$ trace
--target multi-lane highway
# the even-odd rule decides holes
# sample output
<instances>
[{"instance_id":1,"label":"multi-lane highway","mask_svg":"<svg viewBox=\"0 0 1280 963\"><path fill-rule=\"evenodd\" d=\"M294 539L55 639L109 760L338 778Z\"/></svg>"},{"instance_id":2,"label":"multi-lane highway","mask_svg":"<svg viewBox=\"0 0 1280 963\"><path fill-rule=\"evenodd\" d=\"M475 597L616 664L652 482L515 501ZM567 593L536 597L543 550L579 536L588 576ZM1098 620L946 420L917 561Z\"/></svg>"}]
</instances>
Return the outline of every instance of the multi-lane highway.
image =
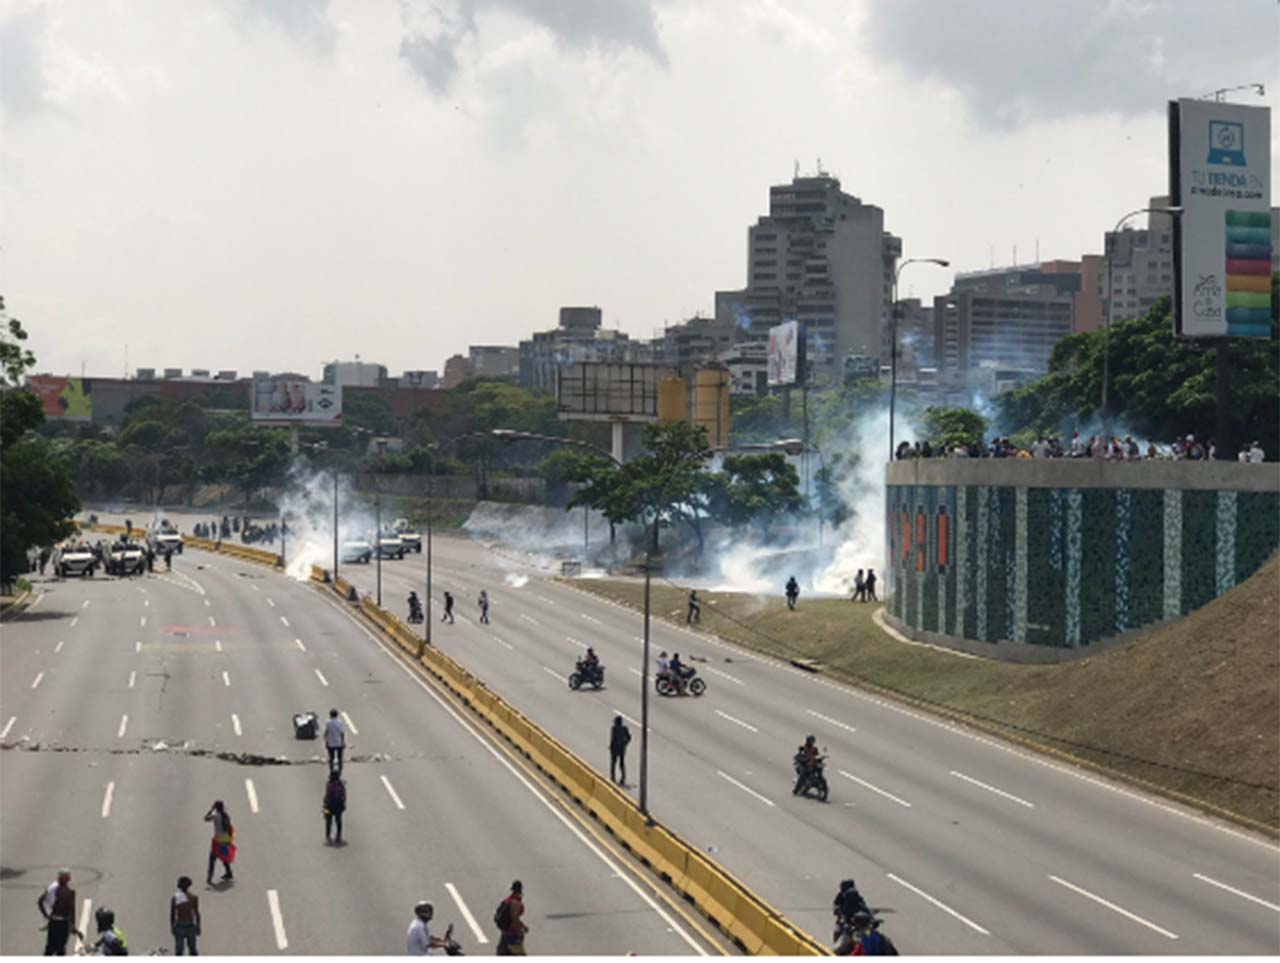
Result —
<instances>
[{"instance_id":1,"label":"multi-lane highway","mask_svg":"<svg viewBox=\"0 0 1280 963\"><path fill-rule=\"evenodd\" d=\"M433 900L437 933L450 921L469 954L494 952L493 909L516 877L524 881L531 953L693 954L711 951L686 918L652 893L597 835L540 788L525 770L356 622L340 603L307 585L233 559L188 550L169 573L127 579L37 580L38 599L23 616L0 626L0 863L0 954L35 954L44 946L35 900L61 865L70 866L86 931L95 907L110 905L135 954L170 945L168 903L180 874L195 878L204 918L202 953L402 954L415 901ZM305 709L324 715L337 707L348 725L346 846L325 845L321 799L327 772L321 743L295 740L291 715ZM223 799L238 831L234 883L204 885L211 832L202 818L214 799ZM287 765L256 764L279 756Z\"/></svg>"},{"instance_id":2,"label":"multi-lane highway","mask_svg":"<svg viewBox=\"0 0 1280 963\"><path fill-rule=\"evenodd\" d=\"M653 647L700 657L709 692L701 698L651 699L649 805L656 817L702 847L813 934L825 940L830 936L830 902L839 879L853 876L902 950L917 953L1032 954L1280 954L1280 851L1269 841L1176 805L827 680L654 621ZM633 793L637 766L641 619L633 612L550 579L512 558L465 539L436 538L434 555L435 619L441 619L440 590L449 589L457 598L457 624L433 624L433 641L581 755L607 771L608 726L615 712L627 716L634 731L628 774ZM808 732L830 750L831 799L827 804L791 796L791 755ZM425 558L416 555L382 564L384 603L403 617L408 590L423 592ZM588 643L608 667L603 691L570 692L564 680ZM341 572L367 592L373 587L374 567L349 565ZM483 587L492 599L491 625L479 625L475 599Z\"/></svg>"}]
</instances>

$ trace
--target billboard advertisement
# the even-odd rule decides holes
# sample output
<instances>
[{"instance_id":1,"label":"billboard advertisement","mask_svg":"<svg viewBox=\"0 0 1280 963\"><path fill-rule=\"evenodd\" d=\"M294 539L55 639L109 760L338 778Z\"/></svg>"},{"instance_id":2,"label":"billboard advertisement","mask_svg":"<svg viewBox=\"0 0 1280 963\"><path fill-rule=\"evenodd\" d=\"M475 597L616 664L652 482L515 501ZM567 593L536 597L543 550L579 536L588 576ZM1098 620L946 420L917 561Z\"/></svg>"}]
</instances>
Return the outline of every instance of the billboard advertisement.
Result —
<instances>
[{"instance_id":1,"label":"billboard advertisement","mask_svg":"<svg viewBox=\"0 0 1280 963\"><path fill-rule=\"evenodd\" d=\"M769 329L768 343L766 358L767 382L770 386L792 385L797 383L803 362L803 339L800 323L796 321L788 321Z\"/></svg>"},{"instance_id":2,"label":"billboard advertisement","mask_svg":"<svg viewBox=\"0 0 1280 963\"><path fill-rule=\"evenodd\" d=\"M1174 221L1174 312L1176 333L1186 337L1271 337L1270 287L1272 231L1270 202L1270 108L1184 99L1170 103L1170 202L1184 210Z\"/></svg>"},{"instance_id":3,"label":"billboard advertisement","mask_svg":"<svg viewBox=\"0 0 1280 963\"><path fill-rule=\"evenodd\" d=\"M41 375L27 377L27 387L40 397L45 418L89 422L92 418L91 379Z\"/></svg>"},{"instance_id":4,"label":"billboard advertisement","mask_svg":"<svg viewBox=\"0 0 1280 963\"><path fill-rule=\"evenodd\" d=\"M251 418L255 423L294 424L338 427L341 423L342 401L341 386L286 379L259 379L252 381Z\"/></svg>"},{"instance_id":5,"label":"billboard advertisement","mask_svg":"<svg viewBox=\"0 0 1280 963\"><path fill-rule=\"evenodd\" d=\"M557 400L559 416L562 420L644 422L657 420L658 414L659 381L672 373L669 369L650 363L573 362L557 373Z\"/></svg>"}]
</instances>

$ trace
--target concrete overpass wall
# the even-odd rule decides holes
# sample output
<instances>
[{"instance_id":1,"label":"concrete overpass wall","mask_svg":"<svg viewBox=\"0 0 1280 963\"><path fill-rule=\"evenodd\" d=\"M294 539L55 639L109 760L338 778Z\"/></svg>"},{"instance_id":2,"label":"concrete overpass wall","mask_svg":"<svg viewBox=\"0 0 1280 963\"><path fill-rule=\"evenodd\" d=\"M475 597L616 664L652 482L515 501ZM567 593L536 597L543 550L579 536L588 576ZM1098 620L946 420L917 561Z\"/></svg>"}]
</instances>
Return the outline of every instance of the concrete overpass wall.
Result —
<instances>
[{"instance_id":1,"label":"concrete overpass wall","mask_svg":"<svg viewBox=\"0 0 1280 963\"><path fill-rule=\"evenodd\" d=\"M928 459L897 462L887 468L888 614L892 623L909 636L992 657L1031 662L1063 661L1088 655L1127 640L1136 630L1189 613L1248 578L1280 547L1280 464L1251 465L1222 462L1109 462L1063 459Z\"/></svg>"}]
</instances>

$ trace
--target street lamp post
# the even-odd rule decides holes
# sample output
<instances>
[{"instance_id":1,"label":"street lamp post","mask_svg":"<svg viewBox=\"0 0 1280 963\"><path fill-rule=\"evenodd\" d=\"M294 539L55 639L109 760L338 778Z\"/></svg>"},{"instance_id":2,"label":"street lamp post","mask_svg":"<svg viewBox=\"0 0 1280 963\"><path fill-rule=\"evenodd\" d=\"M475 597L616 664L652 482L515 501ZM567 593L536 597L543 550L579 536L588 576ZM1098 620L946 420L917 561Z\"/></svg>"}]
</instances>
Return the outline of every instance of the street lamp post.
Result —
<instances>
[{"instance_id":1,"label":"street lamp post","mask_svg":"<svg viewBox=\"0 0 1280 963\"><path fill-rule=\"evenodd\" d=\"M1163 213L1175 218L1183 213L1183 209L1180 205L1162 208L1146 207L1134 210L1121 217L1111 234L1112 241L1111 249L1107 250L1106 314L1104 320L1104 338L1103 369L1101 391L1101 412L1103 445L1110 445L1110 422L1108 410L1109 364L1109 337L1114 304L1113 275L1113 265L1117 238L1124 224L1131 218L1144 213Z\"/></svg>"},{"instance_id":2,"label":"street lamp post","mask_svg":"<svg viewBox=\"0 0 1280 963\"><path fill-rule=\"evenodd\" d=\"M899 311L898 296L898 287L900 274L905 267L914 263L931 263L945 268L949 266L949 260L937 258L913 258L902 261L895 270L892 290L891 345L891 386L889 416L889 459L892 463L894 456L896 392L897 344L897 331Z\"/></svg>"}]
</instances>

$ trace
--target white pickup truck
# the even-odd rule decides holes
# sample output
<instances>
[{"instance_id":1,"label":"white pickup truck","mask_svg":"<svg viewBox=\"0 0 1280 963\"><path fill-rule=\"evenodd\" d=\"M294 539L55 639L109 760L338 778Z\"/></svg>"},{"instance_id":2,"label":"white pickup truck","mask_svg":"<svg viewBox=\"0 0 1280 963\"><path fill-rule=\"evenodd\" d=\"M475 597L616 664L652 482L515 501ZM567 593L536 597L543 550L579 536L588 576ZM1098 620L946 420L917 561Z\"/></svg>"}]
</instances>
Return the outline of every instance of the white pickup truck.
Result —
<instances>
[{"instance_id":1,"label":"white pickup truck","mask_svg":"<svg viewBox=\"0 0 1280 963\"><path fill-rule=\"evenodd\" d=\"M150 532L148 536L148 542L152 550L159 556L169 553L183 554L184 544L182 535L170 526L163 526Z\"/></svg>"},{"instance_id":2,"label":"white pickup truck","mask_svg":"<svg viewBox=\"0 0 1280 963\"><path fill-rule=\"evenodd\" d=\"M108 573L120 576L142 574L146 572L146 551L142 546L135 543L124 543L118 542L111 545L107 552L106 567Z\"/></svg>"},{"instance_id":3,"label":"white pickup truck","mask_svg":"<svg viewBox=\"0 0 1280 963\"><path fill-rule=\"evenodd\" d=\"M59 576L64 577L71 575L93 576L97 566L97 557L89 546L81 544L77 545L71 544L60 547L55 561L55 571Z\"/></svg>"}]
</instances>

